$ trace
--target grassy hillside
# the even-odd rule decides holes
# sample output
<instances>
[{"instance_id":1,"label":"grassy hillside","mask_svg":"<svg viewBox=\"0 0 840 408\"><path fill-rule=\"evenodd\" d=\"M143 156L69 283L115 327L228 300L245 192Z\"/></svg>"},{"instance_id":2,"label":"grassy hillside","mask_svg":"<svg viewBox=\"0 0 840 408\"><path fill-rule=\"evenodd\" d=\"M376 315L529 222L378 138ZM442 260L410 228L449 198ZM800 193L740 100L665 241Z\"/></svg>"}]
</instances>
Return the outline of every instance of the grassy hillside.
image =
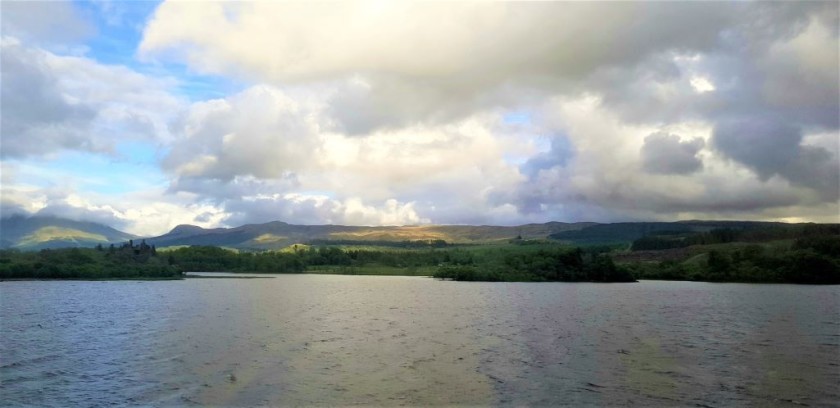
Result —
<instances>
[{"instance_id":1,"label":"grassy hillside","mask_svg":"<svg viewBox=\"0 0 840 408\"><path fill-rule=\"evenodd\" d=\"M455 225L410 226L390 227L367 227L354 231L335 233L330 234L331 239L386 240L398 241L435 240L443 240L450 243L478 243L512 239L518 237L525 239L541 239L562 231L576 230L593 225L593 223L575 223L571 224L553 222L542 224L530 224L518 226L477 226Z\"/></svg>"},{"instance_id":2,"label":"grassy hillside","mask_svg":"<svg viewBox=\"0 0 840 408\"><path fill-rule=\"evenodd\" d=\"M14 216L0 219L0 248L13 248L25 250L37 250L47 248L82 247L92 247L98 244L124 242L137 237L101 224L90 222L83 222L48 216Z\"/></svg>"},{"instance_id":3,"label":"grassy hillside","mask_svg":"<svg viewBox=\"0 0 840 408\"><path fill-rule=\"evenodd\" d=\"M444 241L448 243L481 243L505 241L519 237L526 239L539 238L543 239L554 233L583 228L594 224L590 223L565 224L561 223L531 224L511 227L507 226L467 226L455 225L366 227L331 225L296 225L279 222L271 222L263 224L252 224L234 228L205 229L193 226L178 226L169 233L158 237L147 238L147 242L162 247L185 245L200 245L223 246L254 250L278 249L298 243L306 244L316 241L322 244L332 241L339 243L348 241L357 242L369 242L375 245L380 242L429 241Z\"/></svg>"},{"instance_id":4,"label":"grassy hillside","mask_svg":"<svg viewBox=\"0 0 840 408\"><path fill-rule=\"evenodd\" d=\"M85 243L89 242L104 243L108 243L108 238L101 234L97 234L71 228L65 228L54 226L41 228L28 235L20 238L16 246L23 247L29 247L48 242L70 243L63 246L81 246Z\"/></svg>"}]
</instances>

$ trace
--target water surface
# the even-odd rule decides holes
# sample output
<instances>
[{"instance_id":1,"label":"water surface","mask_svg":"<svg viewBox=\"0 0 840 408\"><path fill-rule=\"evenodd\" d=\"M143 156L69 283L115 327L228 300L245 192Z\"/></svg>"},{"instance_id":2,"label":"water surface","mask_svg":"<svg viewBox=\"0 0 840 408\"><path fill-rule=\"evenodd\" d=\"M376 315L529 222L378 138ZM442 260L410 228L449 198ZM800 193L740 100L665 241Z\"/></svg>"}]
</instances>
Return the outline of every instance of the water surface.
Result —
<instances>
[{"instance_id":1,"label":"water surface","mask_svg":"<svg viewBox=\"0 0 840 408\"><path fill-rule=\"evenodd\" d=\"M135 405L532 405L541 406L624 405L715 406L748 405L830 406L840 399L840 286L715 284L682 282L642 282L633 284L444 282L427 278L318 275L280 275L272 279L195 279L149 282L79 282L37 281L0 283L0 384L3 404L48 406Z\"/></svg>"}]
</instances>

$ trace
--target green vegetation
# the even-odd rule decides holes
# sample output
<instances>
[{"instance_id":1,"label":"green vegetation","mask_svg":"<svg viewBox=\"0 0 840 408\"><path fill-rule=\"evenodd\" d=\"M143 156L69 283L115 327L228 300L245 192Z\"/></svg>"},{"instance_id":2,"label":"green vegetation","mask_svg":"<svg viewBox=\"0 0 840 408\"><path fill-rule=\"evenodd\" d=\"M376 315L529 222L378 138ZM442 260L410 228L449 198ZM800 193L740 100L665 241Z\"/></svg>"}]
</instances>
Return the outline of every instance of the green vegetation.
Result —
<instances>
[{"instance_id":1,"label":"green vegetation","mask_svg":"<svg viewBox=\"0 0 840 408\"><path fill-rule=\"evenodd\" d=\"M439 239L421 240L405 240L399 241L377 240L360 240L338 239L327 240L321 239L309 240L309 245L314 246L322 246L326 245L333 246L342 246L346 247L363 246L393 248L409 248L414 249L437 248L445 248L451 245L444 240Z\"/></svg>"},{"instance_id":2,"label":"green vegetation","mask_svg":"<svg viewBox=\"0 0 840 408\"><path fill-rule=\"evenodd\" d=\"M608 256L600 254L605 249L596 248L585 251L579 248L574 249L561 247L556 244L454 247L441 242L430 241L423 244L400 242L397 249L342 249L336 246L302 247L280 252L238 253L214 247L199 247L180 248L167 253L173 263L184 270L208 272L218 271L237 272L292 273L326 273L360 275L387 275L432 276L444 279L479 281L573 281L628 282L634 280L627 270L616 266ZM407 247L430 248L436 249L403 249ZM339 244L348 245L343 239Z\"/></svg>"},{"instance_id":3,"label":"green vegetation","mask_svg":"<svg viewBox=\"0 0 840 408\"><path fill-rule=\"evenodd\" d=\"M169 264L166 259L158 256L154 247L142 243L137 247L132 241L119 247L112 245L106 249L100 244L95 249L87 248L44 249L37 252L24 252L17 250L0 250L0 279L177 279L182 277L180 269Z\"/></svg>"},{"instance_id":4,"label":"green vegetation","mask_svg":"<svg viewBox=\"0 0 840 408\"><path fill-rule=\"evenodd\" d=\"M86 279L133 278L179 278L182 271L209 272L294 273L326 273L330 274L432 276L442 279L469 281L508 281L629 282L639 279L689 280L723 282L765 282L827 284L840 284L840 224L804 225L737 223L723 223L724 228L707 228L698 232L675 227L671 224L629 224L621 230L636 233L645 229L648 233L630 242L574 247L547 240L517 238L480 244L452 244L442 240L418 240L388 241L343 239L337 240L313 240L278 250L252 252L215 246L178 246L159 251L143 242L137 247L132 241L119 247L88 249L75 248L44 250L38 252L0 251L0 279L27 278ZM698 226L709 227L707 223L694 223Z\"/></svg>"},{"instance_id":5,"label":"green vegetation","mask_svg":"<svg viewBox=\"0 0 840 408\"><path fill-rule=\"evenodd\" d=\"M772 235L790 232L795 233L805 228L815 227L819 228L826 225L792 224L766 222L734 221L682 221L678 222L646 222L598 224L574 230L563 231L551 234L549 238L574 245L611 244L624 244L645 238L656 237L664 238L664 241L678 242L687 237L697 237L713 230L736 232L739 236L768 234ZM658 247L654 248L637 248L640 249L666 249ZM695 242L692 244L703 244L703 242ZM686 246L693 243L685 243Z\"/></svg>"},{"instance_id":6,"label":"green vegetation","mask_svg":"<svg viewBox=\"0 0 840 408\"><path fill-rule=\"evenodd\" d=\"M831 284L840 284L840 235L832 234L833 229L824 228L805 231L806 236L793 240L782 240L759 243L755 242L729 241L724 243L690 246L685 259L647 262L635 262L626 264L637 279L684 280L722 282ZM735 232L728 235L732 240L747 239ZM664 254L668 251L659 251Z\"/></svg>"},{"instance_id":7,"label":"green vegetation","mask_svg":"<svg viewBox=\"0 0 840 408\"><path fill-rule=\"evenodd\" d=\"M49 248L92 247L98 244L106 245L110 242L123 242L136 237L100 224L76 221L49 216L28 216L15 215L8 217L0 217L0 249L17 249L31 251Z\"/></svg>"},{"instance_id":8,"label":"green vegetation","mask_svg":"<svg viewBox=\"0 0 840 408\"><path fill-rule=\"evenodd\" d=\"M104 235L91 233L75 229L50 226L41 228L28 235L20 238L19 246L32 246L40 243L52 241L60 241L77 243L87 241L107 243L107 239Z\"/></svg>"},{"instance_id":9,"label":"green vegetation","mask_svg":"<svg viewBox=\"0 0 840 408\"><path fill-rule=\"evenodd\" d=\"M319 272L350 274L417 275L419 270L427 271L440 264L471 258L471 254L461 249L438 250L428 249L345 249L335 246L295 246L282 251L246 252L234 252L216 247L204 246L183 247L167 252L173 264L187 271L216 272L296 273Z\"/></svg>"},{"instance_id":10,"label":"green vegetation","mask_svg":"<svg viewBox=\"0 0 840 408\"><path fill-rule=\"evenodd\" d=\"M503 249L491 251L482 251L480 256L465 264L442 265L434 275L438 278L468 281L526 281L601 282L631 282L636 281L626 268L616 266L608 255L599 254L597 250L584 250L580 248L570 248L554 246L544 246L531 250L526 247Z\"/></svg>"},{"instance_id":11,"label":"green vegetation","mask_svg":"<svg viewBox=\"0 0 840 408\"><path fill-rule=\"evenodd\" d=\"M706 232L694 233L676 230L668 231L658 231L634 240L630 249L634 251L655 250L660 250L676 248L684 248L689 246L722 244L734 242L765 242L840 234L840 225L834 224L816 225L812 224L800 225L791 225L783 224L779 226L740 229L732 228L716 228Z\"/></svg>"}]
</instances>

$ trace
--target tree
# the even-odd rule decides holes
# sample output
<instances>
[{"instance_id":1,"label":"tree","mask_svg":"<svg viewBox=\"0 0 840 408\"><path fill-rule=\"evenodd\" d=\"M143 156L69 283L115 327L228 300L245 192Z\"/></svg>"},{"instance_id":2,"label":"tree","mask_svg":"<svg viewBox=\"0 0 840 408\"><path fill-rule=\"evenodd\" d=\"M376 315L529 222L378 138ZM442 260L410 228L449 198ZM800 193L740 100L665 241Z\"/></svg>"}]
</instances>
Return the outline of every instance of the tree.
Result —
<instances>
[{"instance_id":1,"label":"tree","mask_svg":"<svg viewBox=\"0 0 840 408\"><path fill-rule=\"evenodd\" d=\"M707 264L711 280L715 280L720 281L727 280L730 274L731 266L731 261L727 255L715 250L711 250L708 254Z\"/></svg>"}]
</instances>

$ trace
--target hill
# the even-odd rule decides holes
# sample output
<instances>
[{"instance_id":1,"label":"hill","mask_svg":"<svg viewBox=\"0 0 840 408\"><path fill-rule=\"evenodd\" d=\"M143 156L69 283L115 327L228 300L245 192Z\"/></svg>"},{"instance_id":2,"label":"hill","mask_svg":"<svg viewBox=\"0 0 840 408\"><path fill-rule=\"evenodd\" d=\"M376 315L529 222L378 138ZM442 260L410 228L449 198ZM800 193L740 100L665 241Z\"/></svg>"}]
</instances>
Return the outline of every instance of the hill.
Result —
<instances>
[{"instance_id":1,"label":"hill","mask_svg":"<svg viewBox=\"0 0 840 408\"><path fill-rule=\"evenodd\" d=\"M617 251L611 255L616 264L629 268L636 279L689 280L727 282L763 282L817 284L840 284L840 224L787 224L763 229L719 229L681 237L649 235L633 242L630 251Z\"/></svg>"},{"instance_id":2,"label":"hill","mask_svg":"<svg viewBox=\"0 0 840 408\"><path fill-rule=\"evenodd\" d=\"M597 224L574 230L561 231L550 235L549 238L576 245L607 244L618 244L629 243L643 237L654 235L688 235L722 229L741 230L759 230L792 228L797 225L775 222L729 221L680 221L676 222L629 222L605 224Z\"/></svg>"},{"instance_id":3,"label":"hill","mask_svg":"<svg viewBox=\"0 0 840 408\"><path fill-rule=\"evenodd\" d=\"M476 226L454 225L404 226L391 226L369 227L333 225L295 225L277 221L261 224L251 224L233 228L206 229L190 225L179 225L168 233L157 237L146 238L146 242L160 247L190 245L207 245L246 249L276 249L298 243L309 243L314 241L322 244L332 242L339 243L343 242L364 243L416 241L444 241L448 243L485 243L497 241L505 241L519 237L526 239L542 239L559 232L578 229L593 225L595 223L565 223L553 222L542 224L530 224L519 226Z\"/></svg>"},{"instance_id":4,"label":"hill","mask_svg":"<svg viewBox=\"0 0 840 408\"><path fill-rule=\"evenodd\" d=\"M76 221L58 217L48 216L27 216L16 215L11 217L0 219L0 248L13 248L25 250L35 250L49 248L80 247L92 247L98 244L124 242L137 237L102 224L90 222Z\"/></svg>"},{"instance_id":5,"label":"hill","mask_svg":"<svg viewBox=\"0 0 840 408\"><path fill-rule=\"evenodd\" d=\"M804 224L789 224L772 222L722 221L635 222L604 224L587 222L573 223L553 222L515 226L429 225L413 226L353 226L331 225L297 225L279 221L258 224L250 224L237 227L208 229L191 225L179 225L166 234L154 237L145 237L146 242L159 248L196 245L224 247L248 250L275 250L297 244L325 245L388 246L423 243L438 246L443 242L450 244L477 244L502 243L521 238L523 243L545 240L571 245L635 245L642 249L660 249L685 246L694 236L712 231L748 231L759 234L779 235L778 231L802 228ZM65 247L92 247L98 244L120 243L141 238L98 223L77 221L51 216L14 216L0 220L0 248L14 248L28 250Z\"/></svg>"}]
</instances>

